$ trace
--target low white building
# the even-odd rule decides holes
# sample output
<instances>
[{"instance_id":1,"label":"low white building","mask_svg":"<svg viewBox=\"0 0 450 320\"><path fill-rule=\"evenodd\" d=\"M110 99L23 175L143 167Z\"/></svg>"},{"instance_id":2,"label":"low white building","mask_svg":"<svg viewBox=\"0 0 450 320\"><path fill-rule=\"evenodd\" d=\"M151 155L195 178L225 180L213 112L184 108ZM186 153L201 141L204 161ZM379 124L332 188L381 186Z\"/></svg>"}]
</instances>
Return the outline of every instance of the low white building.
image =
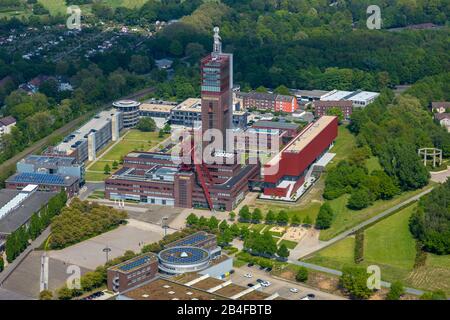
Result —
<instances>
[{"instance_id":1,"label":"low white building","mask_svg":"<svg viewBox=\"0 0 450 320\"><path fill-rule=\"evenodd\" d=\"M324 95L319 99L322 101L336 101L347 100L352 101L354 107L364 107L373 102L380 94L376 92L365 91L359 90L353 92L349 91L333 90Z\"/></svg>"}]
</instances>

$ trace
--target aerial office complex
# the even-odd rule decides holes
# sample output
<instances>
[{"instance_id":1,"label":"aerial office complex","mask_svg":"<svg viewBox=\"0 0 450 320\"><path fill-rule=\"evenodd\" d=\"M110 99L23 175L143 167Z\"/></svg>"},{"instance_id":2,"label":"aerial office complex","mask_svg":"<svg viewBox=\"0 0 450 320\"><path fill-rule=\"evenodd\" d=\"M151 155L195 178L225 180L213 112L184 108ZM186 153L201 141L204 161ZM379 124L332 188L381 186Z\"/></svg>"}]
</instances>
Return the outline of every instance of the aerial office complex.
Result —
<instances>
[{"instance_id":1,"label":"aerial office complex","mask_svg":"<svg viewBox=\"0 0 450 320\"><path fill-rule=\"evenodd\" d=\"M123 119L123 126L126 128L131 128L136 126L139 120L140 107L141 103L136 101L130 100L121 100L113 103L113 106L117 111L118 112L122 113Z\"/></svg>"},{"instance_id":2,"label":"aerial office complex","mask_svg":"<svg viewBox=\"0 0 450 320\"><path fill-rule=\"evenodd\" d=\"M197 207L224 210L233 210L245 196L248 191L255 187L263 187L265 196L278 196L281 200L296 192L305 181L306 174L311 165L325 153L337 135L337 117L323 117L298 133L298 125L266 122L257 123L255 127L247 130L236 129L238 134L243 134L245 138L245 148L248 153L261 153L258 149L258 143L247 137L252 133L266 136L271 148L273 143L290 142L280 154L278 149L266 153L275 157L269 164L279 163L279 172L272 174L261 173L260 164L248 164L248 159L242 164L237 153L227 152L226 131L232 129L232 55L221 53L220 38L216 31L213 52L201 61L202 76L201 125L203 134L207 129L217 129L224 135L223 150L211 150L214 162L208 164L203 162L190 164L181 163L181 158L174 159L172 155L154 152L132 152L124 158L123 167L105 181L105 198L113 200L130 200L142 203L165 205L187 208ZM198 99L188 99L183 104L200 105ZM194 153L192 148L190 154L192 158ZM175 112L180 107L174 107Z\"/></svg>"}]
</instances>

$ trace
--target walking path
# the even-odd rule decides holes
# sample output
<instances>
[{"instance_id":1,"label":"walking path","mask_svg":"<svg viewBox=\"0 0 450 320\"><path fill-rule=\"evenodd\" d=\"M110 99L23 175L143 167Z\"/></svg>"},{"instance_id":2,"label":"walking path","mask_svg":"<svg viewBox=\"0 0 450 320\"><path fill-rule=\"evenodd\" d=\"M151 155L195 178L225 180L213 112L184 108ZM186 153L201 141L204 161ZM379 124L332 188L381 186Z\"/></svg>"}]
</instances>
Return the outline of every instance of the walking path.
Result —
<instances>
[{"instance_id":1,"label":"walking path","mask_svg":"<svg viewBox=\"0 0 450 320\"><path fill-rule=\"evenodd\" d=\"M432 187L390 208L367 220L350 229L345 231L333 238L327 241L318 241L315 245L307 246L300 244L295 248L291 252L290 258L297 260L301 258L305 257L313 253L331 245L343 239L359 230L364 228L369 225L379 220L401 208L416 201L433 190L433 187Z\"/></svg>"},{"instance_id":2,"label":"walking path","mask_svg":"<svg viewBox=\"0 0 450 320\"><path fill-rule=\"evenodd\" d=\"M301 266L314 270L330 274L338 276L339 276L343 275L341 271L325 267L304 262L293 260L288 260L289 263ZM424 292L421 290L416 289L412 288L409 288L405 287L405 292L411 294L421 296ZM381 286L389 288L391 286L390 282L382 281L380 282Z\"/></svg>"}]
</instances>

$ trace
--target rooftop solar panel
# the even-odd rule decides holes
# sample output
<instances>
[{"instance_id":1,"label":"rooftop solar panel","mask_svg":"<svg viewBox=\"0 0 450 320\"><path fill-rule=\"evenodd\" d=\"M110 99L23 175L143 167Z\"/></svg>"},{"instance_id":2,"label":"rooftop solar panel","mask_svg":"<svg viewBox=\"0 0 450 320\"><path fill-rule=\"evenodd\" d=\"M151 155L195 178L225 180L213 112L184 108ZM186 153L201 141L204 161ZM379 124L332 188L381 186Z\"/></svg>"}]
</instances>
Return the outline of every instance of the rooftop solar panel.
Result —
<instances>
[{"instance_id":1,"label":"rooftop solar panel","mask_svg":"<svg viewBox=\"0 0 450 320\"><path fill-rule=\"evenodd\" d=\"M174 243L178 246L189 246L198 243L207 239L208 237L207 235L203 234L194 234L193 236L183 239L178 242L176 242Z\"/></svg>"},{"instance_id":2,"label":"rooftop solar panel","mask_svg":"<svg viewBox=\"0 0 450 320\"><path fill-rule=\"evenodd\" d=\"M63 185L64 183L64 177L57 175L50 174L36 173L20 173L13 177L11 181L14 182L22 183L39 184L44 184Z\"/></svg>"},{"instance_id":3,"label":"rooftop solar panel","mask_svg":"<svg viewBox=\"0 0 450 320\"><path fill-rule=\"evenodd\" d=\"M209 255L207 251L203 249L199 248L191 247L176 247L163 250L160 254L160 258L166 262L170 263L179 264L185 264L196 263L206 259Z\"/></svg>"},{"instance_id":4,"label":"rooftop solar panel","mask_svg":"<svg viewBox=\"0 0 450 320\"><path fill-rule=\"evenodd\" d=\"M150 257L146 256L138 259L127 264L120 266L119 269L126 272L141 266L149 262L150 261Z\"/></svg>"}]
</instances>

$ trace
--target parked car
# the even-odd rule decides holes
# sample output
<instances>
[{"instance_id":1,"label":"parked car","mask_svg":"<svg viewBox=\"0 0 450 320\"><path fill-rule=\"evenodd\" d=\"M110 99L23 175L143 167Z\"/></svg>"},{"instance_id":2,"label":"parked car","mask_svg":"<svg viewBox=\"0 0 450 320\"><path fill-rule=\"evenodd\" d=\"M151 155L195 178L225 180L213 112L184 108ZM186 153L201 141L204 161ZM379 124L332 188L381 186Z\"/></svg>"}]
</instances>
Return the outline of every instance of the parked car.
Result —
<instances>
[{"instance_id":1,"label":"parked car","mask_svg":"<svg viewBox=\"0 0 450 320\"><path fill-rule=\"evenodd\" d=\"M311 294L307 294L307 297L311 299L314 299L315 298L315 294L309 293Z\"/></svg>"},{"instance_id":2,"label":"parked car","mask_svg":"<svg viewBox=\"0 0 450 320\"><path fill-rule=\"evenodd\" d=\"M273 270L271 269L273 268L269 267L265 269L266 272L270 272Z\"/></svg>"},{"instance_id":3,"label":"parked car","mask_svg":"<svg viewBox=\"0 0 450 320\"><path fill-rule=\"evenodd\" d=\"M249 267L253 267L254 265L254 263L248 263L247 267L248 266Z\"/></svg>"},{"instance_id":4,"label":"parked car","mask_svg":"<svg viewBox=\"0 0 450 320\"><path fill-rule=\"evenodd\" d=\"M261 283L265 281L261 279L260 279L255 280L259 283Z\"/></svg>"},{"instance_id":5,"label":"parked car","mask_svg":"<svg viewBox=\"0 0 450 320\"><path fill-rule=\"evenodd\" d=\"M259 270L264 270L266 268L262 266L261 267L260 265Z\"/></svg>"},{"instance_id":6,"label":"parked car","mask_svg":"<svg viewBox=\"0 0 450 320\"><path fill-rule=\"evenodd\" d=\"M248 273L243 276L247 278L252 278L252 274L250 273Z\"/></svg>"},{"instance_id":7,"label":"parked car","mask_svg":"<svg viewBox=\"0 0 450 320\"><path fill-rule=\"evenodd\" d=\"M292 293L297 293L300 291L296 288L290 288L289 292L290 291Z\"/></svg>"},{"instance_id":8,"label":"parked car","mask_svg":"<svg viewBox=\"0 0 450 320\"><path fill-rule=\"evenodd\" d=\"M253 287L255 285L252 283L247 284L248 287Z\"/></svg>"},{"instance_id":9,"label":"parked car","mask_svg":"<svg viewBox=\"0 0 450 320\"><path fill-rule=\"evenodd\" d=\"M263 287L267 287L271 285L272 284L268 281L265 281L261 282L261 284Z\"/></svg>"}]
</instances>

